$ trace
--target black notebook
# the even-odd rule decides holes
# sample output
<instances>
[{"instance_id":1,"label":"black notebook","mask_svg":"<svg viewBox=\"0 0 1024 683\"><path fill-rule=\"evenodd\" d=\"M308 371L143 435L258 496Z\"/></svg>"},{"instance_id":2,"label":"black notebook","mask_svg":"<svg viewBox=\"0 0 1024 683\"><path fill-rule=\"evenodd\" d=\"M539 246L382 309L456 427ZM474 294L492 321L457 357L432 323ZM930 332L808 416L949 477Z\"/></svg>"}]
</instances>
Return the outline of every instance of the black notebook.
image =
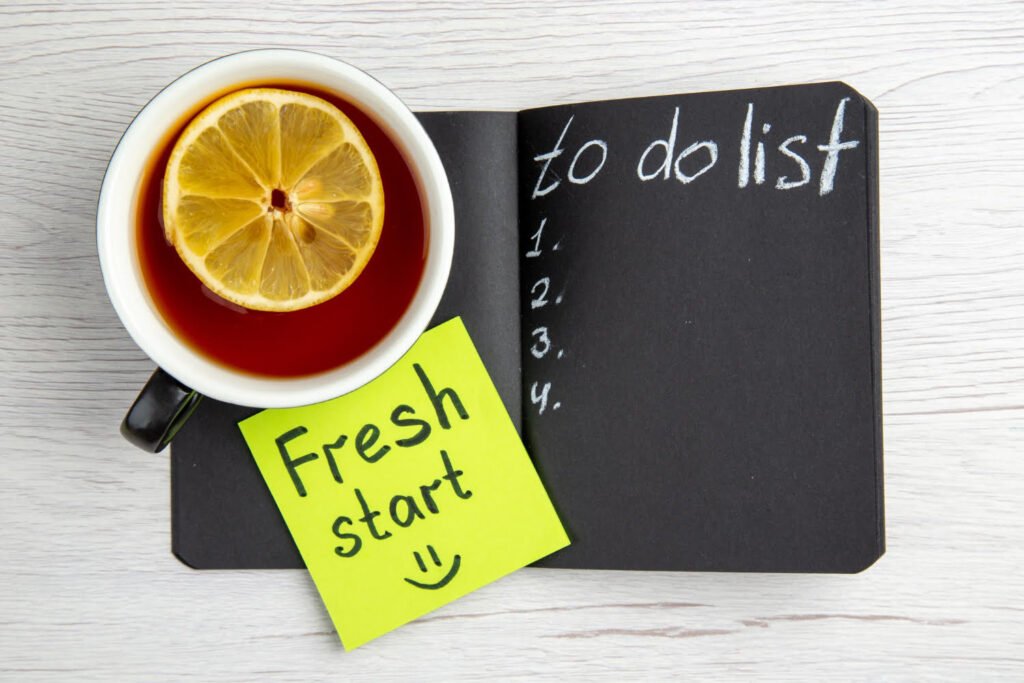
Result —
<instances>
[{"instance_id":1,"label":"black notebook","mask_svg":"<svg viewBox=\"0 0 1024 683\"><path fill-rule=\"evenodd\" d=\"M517 426L572 540L571 546L539 562L539 566L617 569L803 572L857 572L884 553L878 261L877 113L870 103L843 83L807 85L566 105L519 112L456 112L419 115L445 163L455 201L456 245L452 275L435 322L461 315ZM196 568L302 567L302 562L235 424L255 410L206 400L172 444L173 550L181 560Z\"/></svg>"}]
</instances>

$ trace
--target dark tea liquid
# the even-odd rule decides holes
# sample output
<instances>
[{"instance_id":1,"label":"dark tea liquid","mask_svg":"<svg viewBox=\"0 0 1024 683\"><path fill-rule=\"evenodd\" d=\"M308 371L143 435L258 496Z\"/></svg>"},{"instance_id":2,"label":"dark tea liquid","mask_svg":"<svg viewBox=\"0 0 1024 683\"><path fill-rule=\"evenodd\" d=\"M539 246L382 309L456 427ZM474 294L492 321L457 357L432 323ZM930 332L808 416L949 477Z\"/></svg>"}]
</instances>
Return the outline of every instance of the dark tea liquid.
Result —
<instances>
[{"instance_id":1,"label":"dark tea liquid","mask_svg":"<svg viewBox=\"0 0 1024 683\"><path fill-rule=\"evenodd\" d=\"M195 350L220 364L255 375L290 377L314 374L344 365L366 352L391 331L405 313L418 288L425 264L427 245L425 221L415 181L400 152L384 132L356 106L314 88L289 84L249 84L238 87L273 87L306 92L333 103L355 123L376 157L384 187L385 217L380 239L368 264L353 284L333 299L309 308L290 312L267 312L246 309L220 298L202 284L166 240L161 222L161 193L165 168L173 146L188 120L169 135L164 148L155 154L143 178L137 221L137 242L142 271L148 290L166 323Z\"/></svg>"}]
</instances>

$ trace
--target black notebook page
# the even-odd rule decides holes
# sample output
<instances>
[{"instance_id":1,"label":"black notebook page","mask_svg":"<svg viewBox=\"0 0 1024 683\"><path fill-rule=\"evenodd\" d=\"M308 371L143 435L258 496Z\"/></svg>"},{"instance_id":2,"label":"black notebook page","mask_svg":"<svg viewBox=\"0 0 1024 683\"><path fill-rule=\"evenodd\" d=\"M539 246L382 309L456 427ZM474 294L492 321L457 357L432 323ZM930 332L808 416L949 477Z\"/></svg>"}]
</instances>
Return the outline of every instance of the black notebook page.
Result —
<instances>
[{"instance_id":1,"label":"black notebook page","mask_svg":"<svg viewBox=\"0 0 1024 683\"><path fill-rule=\"evenodd\" d=\"M518 239L518 223L516 114L512 112L432 112L417 115L442 157L456 207L456 233L453 265L443 298L434 317L433 325L460 315L516 427L521 428L521 392Z\"/></svg>"},{"instance_id":2,"label":"black notebook page","mask_svg":"<svg viewBox=\"0 0 1024 683\"><path fill-rule=\"evenodd\" d=\"M438 112L418 115L442 159L453 192L456 226L455 252L449 281L432 325L461 316L515 424L519 427L521 399L517 213L516 114L500 112ZM171 445L172 539L174 554L194 568L288 568L304 566L295 545L237 427L237 421L259 411L205 399Z\"/></svg>"},{"instance_id":3,"label":"black notebook page","mask_svg":"<svg viewBox=\"0 0 1024 683\"><path fill-rule=\"evenodd\" d=\"M522 112L519 119L520 207L524 438L574 544L539 563L543 566L629 569L850 572L869 566L883 552L877 263L877 123L873 107L842 83L568 105Z\"/></svg>"}]
</instances>

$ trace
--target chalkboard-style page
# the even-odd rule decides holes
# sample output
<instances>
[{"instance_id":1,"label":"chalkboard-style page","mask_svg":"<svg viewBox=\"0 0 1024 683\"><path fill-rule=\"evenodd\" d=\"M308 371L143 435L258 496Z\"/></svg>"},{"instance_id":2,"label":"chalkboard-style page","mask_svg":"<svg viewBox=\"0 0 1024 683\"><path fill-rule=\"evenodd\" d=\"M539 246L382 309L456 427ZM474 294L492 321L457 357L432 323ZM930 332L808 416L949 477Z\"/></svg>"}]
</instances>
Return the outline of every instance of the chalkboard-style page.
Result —
<instances>
[{"instance_id":1,"label":"chalkboard-style page","mask_svg":"<svg viewBox=\"0 0 1024 683\"><path fill-rule=\"evenodd\" d=\"M842 83L825 84L569 105L522 112L519 123L524 438L572 539L572 546L540 562L541 566L667 570L854 572L869 566L884 550L881 479L876 112L870 103Z\"/></svg>"},{"instance_id":2,"label":"chalkboard-style page","mask_svg":"<svg viewBox=\"0 0 1024 683\"><path fill-rule=\"evenodd\" d=\"M516 141L516 114L496 112L420 113L419 117L443 160L452 189L456 220L455 254L450 278L434 322L438 323L461 316L515 424L519 426L521 400ZM304 566L279 512L243 440L236 422L258 411L206 399L172 443L172 541L174 553L185 563L197 568L290 568Z\"/></svg>"},{"instance_id":3,"label":"chalkboard-style page","mask_svg":"<svg viewBox=\"0 0 1024 683\"><path fill-rule=\"evenodd\" d=\"M521 427L521 369L519 304L517 145L516 114L512 112L435 112L417 114L442 158L454 198L456 221L455 255L445 294L434 318L434 324L461 316L515 425Z\"/></svg>"}]
</instances>

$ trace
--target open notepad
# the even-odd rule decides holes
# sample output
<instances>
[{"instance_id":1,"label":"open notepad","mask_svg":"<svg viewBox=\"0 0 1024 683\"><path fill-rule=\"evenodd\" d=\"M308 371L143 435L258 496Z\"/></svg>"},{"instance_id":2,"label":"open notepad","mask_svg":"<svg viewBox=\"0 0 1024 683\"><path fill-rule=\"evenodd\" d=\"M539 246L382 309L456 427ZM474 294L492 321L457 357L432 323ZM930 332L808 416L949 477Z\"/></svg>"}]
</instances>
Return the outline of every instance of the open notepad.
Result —
<instances>
[{"instance_id":1,"label":"open notepad","mask_svg":"<svg viewBox=\"0 0 1024 683\"><path fill-rule=\"evenodd\" d=\"M878 264L877 114L871 104L843 83L821 84L577 104L514 112L444 112L419 115L445 163L455 200L457 237L453 272L436 322L461 315L574 542L538 564L542 566L625 569L851 572L866 568L884 552ZM207 400L172 444L174 553L194 567L301 567L301 561L235 424L253 410Z\"/></svg>"}]
</instances>

